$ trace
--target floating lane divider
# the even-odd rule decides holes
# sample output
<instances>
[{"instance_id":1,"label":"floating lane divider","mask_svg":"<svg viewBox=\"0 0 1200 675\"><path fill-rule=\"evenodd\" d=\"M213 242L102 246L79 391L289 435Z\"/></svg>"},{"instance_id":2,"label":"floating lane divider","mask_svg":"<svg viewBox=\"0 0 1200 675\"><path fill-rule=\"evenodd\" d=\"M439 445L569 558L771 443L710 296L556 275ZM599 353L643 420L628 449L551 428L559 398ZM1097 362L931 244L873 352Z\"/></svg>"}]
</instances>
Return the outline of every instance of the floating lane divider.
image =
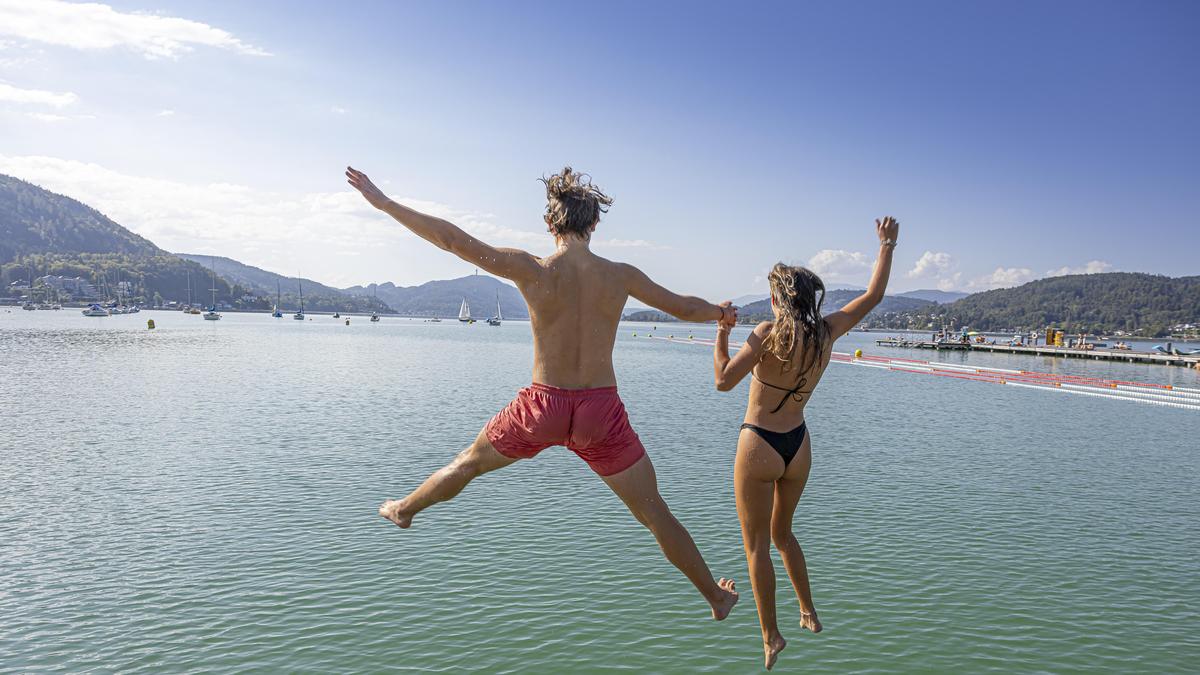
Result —
<instances>
[{"instance_id":1,"label":"floating lane divider","mask_svg":"<svg viewBox=\"0 0 1200 675\"><path fill-rule=\"evenodd\" d=\"M1200 389L1152 383L1144 383L1084 376L940 362L866 355L857 356L841 352L832 352L830 362L892 371L928 375L1033 389L1200 411ZM705 338L647 335L647 339L684 344L713 347L716 340ZM730 350L738 350L741 344L730 344Z\"/></svg>"}]
</instances>

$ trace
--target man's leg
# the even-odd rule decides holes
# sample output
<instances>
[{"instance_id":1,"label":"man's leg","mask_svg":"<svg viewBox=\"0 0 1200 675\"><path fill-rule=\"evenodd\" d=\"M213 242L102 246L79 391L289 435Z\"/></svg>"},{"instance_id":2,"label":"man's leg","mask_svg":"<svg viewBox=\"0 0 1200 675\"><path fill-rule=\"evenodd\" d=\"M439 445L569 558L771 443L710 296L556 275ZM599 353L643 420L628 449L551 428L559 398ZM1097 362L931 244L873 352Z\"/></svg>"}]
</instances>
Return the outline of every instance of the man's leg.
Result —
<instances>
[{"instance_id":1,"label":"man's leg","mask_svg":"<svg viewBox=\"0 0 1200 675\"><path fill-rule=\"evenodd\" d=\"M458 455L447 465L429 476L418 488L403 499L386 501L379 509L379 514L402 528L408 528L414 515L436 503L449 500L455 496L473 479L483 474L509 465L518 460L501 455L492 445L482 429L475 441Z\"/></svg>"},{"instance_id":2,"label":"man's leg","mask_svg":"<svg viewBox=\"0 0 1200 675\"><path fill-rule=\"evenodd\" d=\"M708 567L686 529L676 520L658 491L655 472L649 456L645 455L631 467L617 474L603 477L604 481L622 500L636 518L653 533L668 560L686 575L711 605L714 618L719 621L724 619L739 598L732 580L714 580Z\"/></svg>"}]
</instances>

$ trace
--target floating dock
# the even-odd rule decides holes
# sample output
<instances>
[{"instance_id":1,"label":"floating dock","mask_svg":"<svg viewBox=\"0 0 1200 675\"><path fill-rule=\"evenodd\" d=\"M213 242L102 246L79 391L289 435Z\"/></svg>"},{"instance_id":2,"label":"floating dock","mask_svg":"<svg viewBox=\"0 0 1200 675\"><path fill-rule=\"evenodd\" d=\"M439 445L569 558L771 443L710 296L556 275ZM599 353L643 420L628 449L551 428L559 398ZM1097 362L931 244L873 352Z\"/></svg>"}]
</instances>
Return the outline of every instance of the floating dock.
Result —
<instances>
[{"instance_id":1,"label":"floating dock","mask_svg":"<svg viewBox=\"0 0 1200 675\"><path fill-rule=\"evenodd\" d=\"M888 338L886 339L879 339L874 342L880 346L898 347L918 349L945 350L966 350L970 349L971 345L957 341L910 340L895 338Z\"/></svg>"},{"instance_id":2,"label":"floating dock","mask_svg":"<svg viewBox=\"0 0 1200 675\"><path fill-rule=\"evenodd\" d=\"M1050 346L1016 346L982 343L941 342L895 339L881 339L874 342L879 346L942 350L947 349L963 349L978 351L1021 354L1069 358L1178 366L1193 368L1200 362L1200 356L1184 356L1153 352L1105 349L1084 349Z\"/></svg>"}]
</instances>

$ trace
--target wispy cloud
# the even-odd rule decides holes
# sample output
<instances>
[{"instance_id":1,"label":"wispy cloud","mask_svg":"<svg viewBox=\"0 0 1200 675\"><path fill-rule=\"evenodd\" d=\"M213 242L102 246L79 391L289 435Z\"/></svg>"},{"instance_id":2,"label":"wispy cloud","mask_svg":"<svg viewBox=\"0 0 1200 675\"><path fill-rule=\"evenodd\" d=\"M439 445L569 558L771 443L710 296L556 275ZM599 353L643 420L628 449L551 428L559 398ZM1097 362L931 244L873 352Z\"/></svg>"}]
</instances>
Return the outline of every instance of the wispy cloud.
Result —
<instances>
[{"instance_id":1,"label":"wispy cloud","mask_svg":"<svg viewBox=\"0 0 1200 675\"><path fill-rule=\"evenodd\" d=\"M169 117L175 115L175 111L170 109L162 109L157 112L154 116L161 117Z\"/></svg>"},{"instance_id":2,"label":"wispy cloud","mask_svg":"<svg viewBox=\"0 0 1200 675\"><path fill-rule=\"evenodd\" d=\"M331 107L330 112L339 115L343 115L347 113L348 109L337 105Z\"/></svg>"},{"instance_id":3,"label":"wispy cloud","mask_svg":"<svg viewBox=\"0 0 1200 675\"><path fill-rule=\"evenodd\" d=\"M0 82L0 101L19 104L38 105L43 105L60 108L72 105L78 102L79 97L71 92L58 92L36 89L26 89Z\"/></svg>"},{"instance_id":4,"label":"wispy cloud","mask_svg":"<svg viewBox=\"0 0 1200 675\"><path fill-rule=\"evenodd\" d=\"M669 246L660 245L650 241L642 239L625 239L611 238L609 239L593 239L593 245L598 247L619 248L643 248L653 250L670 250Z\"/></svg>"},{"instance_id":5,"label":"wispy cloud","mask_svg":"<svg viewBox=\"0 0 1200 675\"><path fill-rule=\"evenodd\" d=\"M39 121L52 123L66 121L72 118L67 116L49 113L35 112L28 112L24 114L28 117Z\"/></svg>"},{"instance_id":6,"label":"wispy cloud","mask_svg":"<svg viewBox=\"0 0 1200 675\"><path fill-rule=\"evenodd\" d=\"M150 59L164 58L175 59L199 46L223 49L254 56L268 56L268 52L236 37L227 31L198 21L152 14L119 12L108 5L96 3L71 3L58 0L0 0L0 34L20 39L83 50L96 50L126 47Z\"/></svg>"}]
</instances>

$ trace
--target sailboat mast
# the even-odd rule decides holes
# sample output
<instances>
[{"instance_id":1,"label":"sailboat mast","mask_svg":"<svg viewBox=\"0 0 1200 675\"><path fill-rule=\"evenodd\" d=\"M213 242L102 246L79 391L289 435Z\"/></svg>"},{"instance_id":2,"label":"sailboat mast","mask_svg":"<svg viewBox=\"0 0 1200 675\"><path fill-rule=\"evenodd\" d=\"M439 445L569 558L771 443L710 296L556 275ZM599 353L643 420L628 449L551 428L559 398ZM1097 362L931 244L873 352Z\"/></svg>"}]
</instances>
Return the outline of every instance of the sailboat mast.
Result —
<instances>
[{"instance_id":1,"label":"sailboat mast","mask_svg":"<svg viewBox=\"0 0 1200 675\"><path fill-rule=\"evenodd\" d=\"M211 283L212 287L210 289L212 296L212 308L215 312L215 290L216 292L215 283L215 257L210 257L211 269Z\"/></svg>"}]
</instances>

